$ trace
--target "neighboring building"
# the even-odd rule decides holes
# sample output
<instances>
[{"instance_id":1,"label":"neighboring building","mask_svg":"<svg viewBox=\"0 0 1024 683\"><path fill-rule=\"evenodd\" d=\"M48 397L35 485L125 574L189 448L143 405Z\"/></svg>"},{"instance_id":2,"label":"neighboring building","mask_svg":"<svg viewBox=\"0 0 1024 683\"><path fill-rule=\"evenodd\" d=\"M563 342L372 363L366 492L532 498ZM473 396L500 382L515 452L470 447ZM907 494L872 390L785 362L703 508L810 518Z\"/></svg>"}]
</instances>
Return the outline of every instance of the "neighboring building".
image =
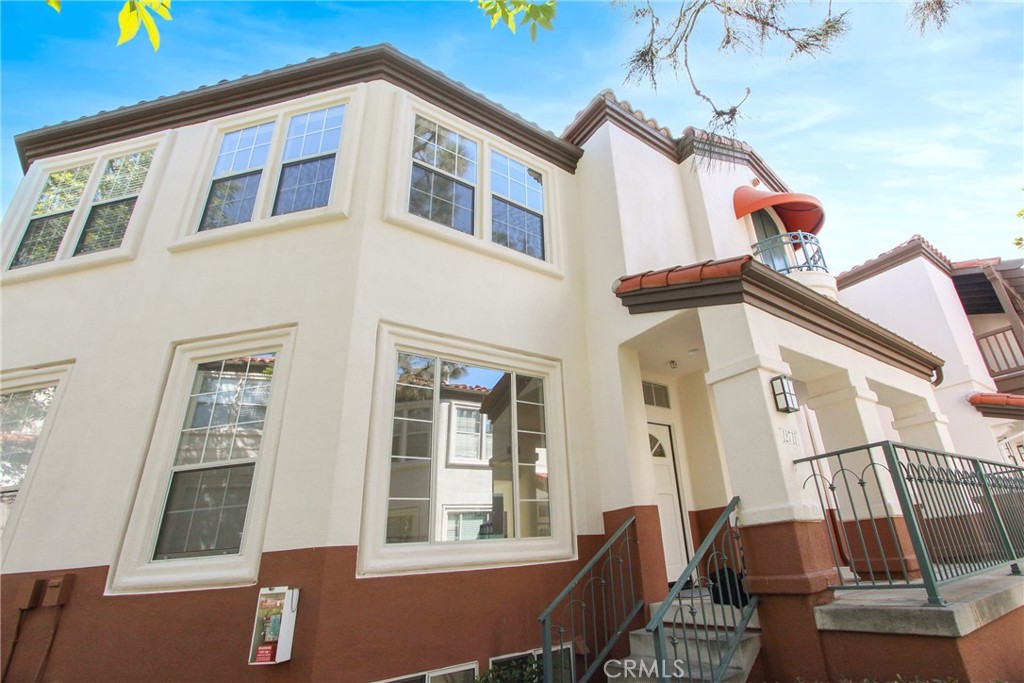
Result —
<instances>
[{"instance_id":1,"label":"neighboring building","mask_svg":"<svg viewBox=\"0 0 1024 683\"><path fill-rule=\"evenodd\" d=\"M760 648L750 680L908 675L1012 679L1024 666L1020 649L990 647L1014 639L1024 623L1024 595L987 610L965 630L923 632L908 626L824 627L817 612L841 574L828 550L833 509L824 514L800 458L892 439L933 450L998 457L987 410L967 409L968 393L998 393L960 325L951 334L960 354L951 369L944 337L928 337L841 305L817 238L825 212L815 197L793 193L747 145L689 129L678 139L604 92L591 101L560 137L544 131L388 46L363 48L21 134L16 141L27 172L3 222L3 657L12 680L172 680L465 681L501 659L541 648L537 617L622 522L634 515L644 605L661 600L734 495L739 497L748 591L759 597ZM249 667L252 637L278 626L252 622L260 587L300 587L290 663ZM799 406L777 406L771 383L791 377ZM951 398L937 381L944 375L961 386ZM582 638L565 646L576 658L588 654ZM843 289L844 299L882 277ZM880 489L879 509L899 507Z\"/></svg>"},{"instance_id":2,"label":"neighboring building","mask_svg":"<svg viewBox=\"0 0 1024 683\"><path fill-rule=\"evenodd\" d=\"M1004 261L998 258L954 263L918 235L905 243L837 277L841 301L905 337L938 353L945 361L942 380L935 392L941 412L947 417L955 451L1024 466L1024 275L1024 260Z\"/></svg>"}]
</instances>

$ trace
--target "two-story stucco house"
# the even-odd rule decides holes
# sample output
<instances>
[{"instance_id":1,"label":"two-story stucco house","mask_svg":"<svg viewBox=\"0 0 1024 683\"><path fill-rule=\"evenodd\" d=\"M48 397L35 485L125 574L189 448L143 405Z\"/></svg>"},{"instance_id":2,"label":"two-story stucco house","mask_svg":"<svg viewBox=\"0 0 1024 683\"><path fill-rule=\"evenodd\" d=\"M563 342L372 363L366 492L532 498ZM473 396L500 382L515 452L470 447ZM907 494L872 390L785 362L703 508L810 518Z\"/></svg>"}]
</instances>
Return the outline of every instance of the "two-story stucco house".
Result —
<instances>
[{"instance_id":1,"label":"two-story stucco house","mask_svg":"<svg viewBox=\"0 0 1024 683\"><path fill-rule=\"evenodd\" d=\"M997 418L947 397L948 349L843 299L817 239L826 215L818 199L792 191L748 145L689 129L678 139L606 92L591 100L561 136L547 132L388 46L363 48L21 134L16 140L27 173L2 223L3 651L5 680L461 682L510 662L539 657L563 680L614 674L604 661L652 662L642 629L663 602L735 609L728 626L678 614L663 617L676 630L744 641L734 659L715 655L732 680L812 680L903 675L1012 679L1024 666L1020 649L1004 648L1024 626L1024 588L1006 567L1024 555L1022 472L996 450ZM979 470L958 489L894 476L863 483L883 450L894 472L925 456L937 472ZM998 393L977 357L954 378L978 393ZM870 602L871 592L835 588L901 587L899 604ZM863 497L834 485L856 458ZM299 589L276 601L259 596L269 587ZM598 637L595 607L615 621ZM608 591L611 566L622 593ZM265 664L290 647L289 661Z\"/></svg>"}]
</instances>

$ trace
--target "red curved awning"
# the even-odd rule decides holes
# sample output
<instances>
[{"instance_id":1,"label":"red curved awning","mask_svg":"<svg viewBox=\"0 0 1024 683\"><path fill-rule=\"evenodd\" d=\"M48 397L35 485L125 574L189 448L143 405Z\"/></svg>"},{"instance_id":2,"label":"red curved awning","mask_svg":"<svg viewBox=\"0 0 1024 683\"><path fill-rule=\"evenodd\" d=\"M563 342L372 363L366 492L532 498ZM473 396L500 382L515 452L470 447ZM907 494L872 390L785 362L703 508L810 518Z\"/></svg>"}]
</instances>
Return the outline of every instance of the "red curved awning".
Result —
<instances>
[{"instance_id":1,"label":"red curved awning","mask_svg":"<svg viewBox=\"0 0 1024 683\"><path fill-rule=\"evenodd\" d=\"M819 200L812 196L804 194L761 191L749 186L741 186L735 190L733 199L736 218L742 218L758 210L770 207L774 208L788 232L804 232L815 234L819 232L824 222L824 210Z\"/></svg>"}]
</instances>

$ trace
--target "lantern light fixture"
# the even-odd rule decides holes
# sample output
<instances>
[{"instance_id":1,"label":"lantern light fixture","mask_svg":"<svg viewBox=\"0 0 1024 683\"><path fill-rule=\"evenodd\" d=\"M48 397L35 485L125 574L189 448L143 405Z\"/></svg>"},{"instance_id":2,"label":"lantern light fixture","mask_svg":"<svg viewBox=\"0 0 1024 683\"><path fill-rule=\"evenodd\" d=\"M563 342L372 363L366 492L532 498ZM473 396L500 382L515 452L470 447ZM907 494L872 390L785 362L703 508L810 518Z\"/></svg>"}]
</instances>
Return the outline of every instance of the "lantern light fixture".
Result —
<instances>
[{"instance_id":1,"label":"lantern light fixture","mask_svg":"<svg viewBox=\"0 0 1024 683\"><path fill-rule=\"evenodd\" d=\"M786 375L778 375L769 380L777 411L784 413L791 413L799 411L799 407L792 378Z\"/></svg>"}]
</instances>

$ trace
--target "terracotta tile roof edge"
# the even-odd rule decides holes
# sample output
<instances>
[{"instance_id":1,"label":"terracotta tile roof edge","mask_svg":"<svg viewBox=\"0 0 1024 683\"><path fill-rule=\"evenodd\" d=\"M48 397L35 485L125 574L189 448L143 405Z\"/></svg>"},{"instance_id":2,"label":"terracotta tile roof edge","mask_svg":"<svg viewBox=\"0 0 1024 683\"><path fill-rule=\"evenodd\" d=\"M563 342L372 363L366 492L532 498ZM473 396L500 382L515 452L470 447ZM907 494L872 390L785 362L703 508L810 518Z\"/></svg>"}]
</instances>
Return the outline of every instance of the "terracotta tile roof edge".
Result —
<instances>
[{"instance_id":1,"label":"terracotta tile roof edge","mask_svg":"<svg viewBox=\"0 0 1024 683\"><path fill-rule=\"evenodd\" d=\"M969 396L968 401L975 406L1015 406L1024 408L1024 396L1004 393L976 393Z\"/></svg>"},{"instance_id":2,"label":"terracotta tile roof edge","mask_svg":"<svg viewBox=\"0 0 1024 683\"><path fill-rule=\"evenodd\" d=\"M734 278L738 277L751 261L753 256L745 255L726 259L705 261L683 266L677 266L620 277L613 285L613 291L619 297L633 292L661 288L696 284L712 280Z\"/></svg>"}]
</instances>

